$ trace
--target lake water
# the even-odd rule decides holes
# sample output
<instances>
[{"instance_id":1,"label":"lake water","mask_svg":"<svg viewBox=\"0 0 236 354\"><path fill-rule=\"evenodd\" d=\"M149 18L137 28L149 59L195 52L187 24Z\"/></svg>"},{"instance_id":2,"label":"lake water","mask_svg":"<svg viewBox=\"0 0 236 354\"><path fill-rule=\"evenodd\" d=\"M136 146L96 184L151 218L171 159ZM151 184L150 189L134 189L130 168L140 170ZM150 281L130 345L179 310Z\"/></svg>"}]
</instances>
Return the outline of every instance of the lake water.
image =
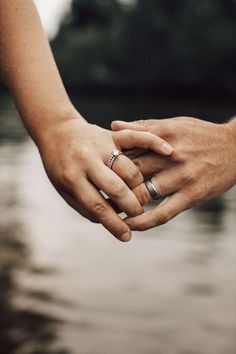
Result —
<instances>
[{"instance_id":1,"label":"lake water","mask_svg":"<svg viewBox=\"0 0 236 354\"><path fill-rule=\"evenodd\" d=\"M166 225L143 233L135 233L132 242L125 244L120 243L110 236L101 226L91 224L69 208L53 189L44 172L37 150L25 133L9 100L2 97L0 101L0 354L199 354L236 354L236 192L235 187L222 197L182 214ZM166 113L170 114L203 114L208 111L210 118L219 118L224 111L224 117L234 113L232 107L224 108L206 104L202 106L175 103L171 105L161 102L119 102L115 106L113 101L98 99L91 102L85 98L78 102L86 116L94 116L94 121L108 123L108 118L134 117L137 110L141 116Z\"/></svg>"}]
</instances>

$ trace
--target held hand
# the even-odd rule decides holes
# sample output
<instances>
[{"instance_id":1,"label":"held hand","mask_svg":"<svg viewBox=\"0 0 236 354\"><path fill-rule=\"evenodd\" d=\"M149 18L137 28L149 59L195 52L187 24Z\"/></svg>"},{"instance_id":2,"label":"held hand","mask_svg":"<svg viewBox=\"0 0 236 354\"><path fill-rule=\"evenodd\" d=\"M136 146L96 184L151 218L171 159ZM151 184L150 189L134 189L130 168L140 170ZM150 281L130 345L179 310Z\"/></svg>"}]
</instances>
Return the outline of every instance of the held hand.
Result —
<instances>
[{"instance_id":1,"label":"held hand","mask_svg":"<svg viewBox=\"0 0 236 354\"><path fill-rule=\"evenodd\" d=\"M59 124L53 129L45 133L39 145L39 148L46 171L52 183L68 204L84 216L92 221L99 222L121 241L129 241L131 237L131 232L128 226L117 214L108 202L102 195L99 190L103 191L117 206L121 210L131 217L141 214L143 210L137 198L130 188L134 188L143 182L143 177L140 171L132 161L123 155L119 156L115 161L112 170L106 166L112 150L132 149L136 146L146 149L152 149L157 153L168 155L172 153L172 148L161 139L150 133L141 132L137 132L130 130L126 130L119 132L112 132L78 119L70 119Z\"/></svg>"},{"instance_id":2,"label":"held hand","mask_svg":"<svg viewBox=\"0 0 236 354\"><path fill-rule=\"evenodd\" d=\"M151 132L161 137L170 143L174 149L174 153L170 158L160 157L153 153L148 153L136 158L133 160L144 176L148 176L152 175L152 182L161 196L166 197L162 203L152 210L136 217L125 219L132 230L145 230L165 223L183 211L188 209L203 201L221 194L233 186L236 182L236 136L232 132L231 123L220 125L207 122L198 119L186 117L180 117L171 119L138 121L133 123L119 122L113 122L112 126L113 130L129 129ZM133 189L133 191L142 205L147 204L152 200L144 182Z\"/></svg>"}]
</instances>

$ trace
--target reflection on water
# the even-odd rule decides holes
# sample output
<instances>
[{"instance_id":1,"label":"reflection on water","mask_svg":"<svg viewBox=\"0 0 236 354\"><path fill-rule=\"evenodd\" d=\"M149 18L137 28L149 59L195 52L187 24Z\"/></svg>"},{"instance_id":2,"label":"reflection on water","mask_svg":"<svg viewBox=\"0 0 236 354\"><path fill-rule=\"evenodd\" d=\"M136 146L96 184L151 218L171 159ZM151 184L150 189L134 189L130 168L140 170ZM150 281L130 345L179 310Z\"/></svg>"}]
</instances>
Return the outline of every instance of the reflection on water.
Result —
<instances>
[{"instance_id":1,"label":"reflection on water","mask_svg":"<svg viewBox=\"0 0 236 354\"><path fill-rule=\"evenodd\" d=\"M48 277L54 274L53 269L37 266L32 262L30 245L28 243L28 231L20 216L21 204L17 196L17 152L16 154L17 145L14 146L14 154L11 149L11 145L2 144L0 148L0 193L1 197L0 204L0 315L0 352L4 354L29 354L27 353L58 354L67 353L67 351L55 347L56 333L56 328L63 321L40 308L41 304L58 303L65 305L53 294L44 290L38 291L24 285L19 279L23 276L29 276L33 277L36 283L39 276Z\"/></svg>"},{"instance_id":2,"label":"reflection on water","mask_svg":"<svg viewBox=\"0 0 236 354\"><path fill-rule=\"evenodd\" d=\"M1 101L0 120L0 310L0 354L63 354L119 354L123 353L136 354L236 354L236 242L235 233L236 189L231 190L224 197L209 202L183 214L165 226L139 234L135 234L132 242L124 245L117 242L100 226L91 224L79 216L64 203L50 185L45 175L36 149L23 132L22 127L8 101ZM107 125L110 118L129 112L134 112L134 105L118 103L118 109L109 102L95 103L93 110L97 112L94 122L104 115ZM91 113L92 109L87 106L84 98L81 102L83 111ZM139 111L146 116L144 108Z\"/></svg>"}]
</instances>

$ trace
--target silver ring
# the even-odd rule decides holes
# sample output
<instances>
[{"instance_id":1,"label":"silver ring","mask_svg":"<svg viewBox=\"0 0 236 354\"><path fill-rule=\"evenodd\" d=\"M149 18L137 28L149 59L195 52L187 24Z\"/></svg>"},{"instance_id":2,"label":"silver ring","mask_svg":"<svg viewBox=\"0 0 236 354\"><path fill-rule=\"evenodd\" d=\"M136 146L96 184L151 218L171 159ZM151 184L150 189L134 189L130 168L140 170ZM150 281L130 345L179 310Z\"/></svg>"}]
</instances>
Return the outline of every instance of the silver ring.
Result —
<instances>
[{"instance_id":1,"label":"silver ring","mask_svg":"<svg viewBox=\"0 0 236 354\"><path fill-rule=\"evenodd\" d=\"M156 200L160 198L161 196L154 184L153 185L152 180L153 179L150 178L146 179L144 183L145 183L146 187L150 194L153 200Z\"/></svg>"},{"instance_id":2,"label":"silver ring","mask_svg":"<svg viewBox=\"0 0 236 354\"><path fill-rule=\"evenodd\" d=\"M107 165L111 170L113 166L113 165L115 161L118 156L123 155L123 153L121 151L117 150L113 150L111 153L110 157L108 161Z\"/></svg>"}]
</instances>

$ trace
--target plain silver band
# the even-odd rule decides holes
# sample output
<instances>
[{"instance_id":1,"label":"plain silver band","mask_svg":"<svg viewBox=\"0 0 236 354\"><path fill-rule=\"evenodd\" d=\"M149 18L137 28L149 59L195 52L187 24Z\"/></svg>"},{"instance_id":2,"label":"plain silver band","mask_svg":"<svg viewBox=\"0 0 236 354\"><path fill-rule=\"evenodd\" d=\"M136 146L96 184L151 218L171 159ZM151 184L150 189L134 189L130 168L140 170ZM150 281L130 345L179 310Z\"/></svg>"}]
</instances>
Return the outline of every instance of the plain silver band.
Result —
<instances>
[{"instance_id":1,"label":"plain silver band","mask_svg":"<svg viewBox=\"0 0 236 354\"><path fill-rule=\"evenodd\" d=\"M153 184L151 179L146 179L148 180L144 180L146 181L144 182L153 200L156 200L160 198L161 196L154 184Z\"/></svg>"},{"instance_id":2,"label":"plain silver band","mask_svg":"<svg viewBox=\"0 0 236 354\"><path fill-rule=\"evenodd\" d=\"M119 151L118 150L118 154L114 154L114 151L112 151L108 162L107 165L111 170L112 168L114 163L117 157L121 156L119 155L124 155L123 152Z\"/></svg>"}]
</instances>

